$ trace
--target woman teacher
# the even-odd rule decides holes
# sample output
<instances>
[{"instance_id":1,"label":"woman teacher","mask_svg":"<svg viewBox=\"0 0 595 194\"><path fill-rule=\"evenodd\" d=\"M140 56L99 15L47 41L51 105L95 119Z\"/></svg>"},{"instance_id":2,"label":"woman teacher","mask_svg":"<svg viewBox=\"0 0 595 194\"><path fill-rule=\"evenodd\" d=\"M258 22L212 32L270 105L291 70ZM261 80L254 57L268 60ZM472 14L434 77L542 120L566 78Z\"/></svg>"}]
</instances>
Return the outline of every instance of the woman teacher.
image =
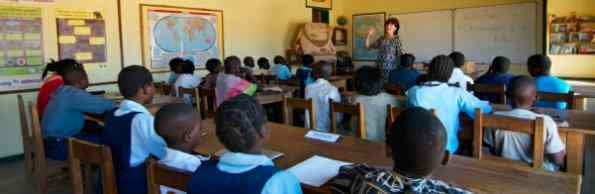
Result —
<instances>
[{"instance_id":1,"label":"woman teacher","mask_svg":"<svg viewBox=\"0 0 595 194\"><path fill-rule=\"evenodd\" d=\"M398 18L390 18L385 22L384 29L384 35L379 38L373 42L370 41L371 37L375 32L374 28L369 29L366 38L365 43L365 47L369 49L379 49L378 55L376 60L376 64L383 72L383 76L386 82L389 76L390 72L398 67L402 53L402 44L398 36L398 32L400 28L400 24Z\"/></svg>"}]
</instances>

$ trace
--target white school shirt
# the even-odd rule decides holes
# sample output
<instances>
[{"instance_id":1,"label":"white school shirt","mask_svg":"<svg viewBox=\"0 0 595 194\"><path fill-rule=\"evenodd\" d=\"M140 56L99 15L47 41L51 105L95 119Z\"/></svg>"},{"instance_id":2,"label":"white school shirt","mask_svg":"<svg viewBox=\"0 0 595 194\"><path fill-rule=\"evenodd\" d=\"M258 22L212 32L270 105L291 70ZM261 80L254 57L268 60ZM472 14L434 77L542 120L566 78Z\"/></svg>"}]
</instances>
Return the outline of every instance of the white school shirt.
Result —
<instances>
[{"instance_id":1,"label":"white school shirt","mask_svg":"<svg viewBox=\"0 0 595 194\"><path fill-rule=\"evenodd\" d=\"M202 161L205 161L209 159L208 157L203 157L199 155L192 155L175 149L167 148L167 153L166 157L160 160L159 163L167 166L173 168L193 173L202 163ZM185 192L172 188L165 186L160 186L160 190L162 194L176 193L177 194L185 194Z\"/></svg>"},{"instance_id":2,"label":"white school shirt","mask_svg":"<svg viewBox=\"0 0 595 194\"><path fill-rule=\"evenodd\" d=\"M150 155L154 155L158 158L165 158L167 151L167 147L165 142L162 137L157 134L154 128L154 118L148 110L142 105L136 102L129 100L123 100L121 103L119 108L115 111L114 115L118 117L133 112L138 112L132 120L131 127L131 136L130 145L131 147L130 166L135 167L145 162L146 158Z\"/></svg>"},{"instance_id":3,"label":"white school shirt","mask_svg":"<svg viewBox=\"0 0 595 194\"><path fill-rule=\"evenodd\" d=\"M387 105L391 105L394 107L399 107L399 103L397 98L394 96L383 92L373 96L358 95L353 98L353 104L360 103L364 106L365 114L366 135L366 139L376 141L384 141L386 137L385 132L387 117ZM352 118L351 120L355 122L357 120ZM353 124L352 124L352 126L358 126Z\"/></svg>"},{"instance_id":4,"label":"white school shirt","mask_svg":"<svg viewBox=\"0 0 595 194\"><path fill-rule=\"evenodd\" d=\"M341 102L341 97L339 92L337 88L325 79L319 79L305 87L305 99L312 99L315 107L314 108L316 112L316 129L323 131L329 131L331 126L330 115L330 110L329 99L331 99L335 102ZM309 118L309 113L310 112L306 111L306 127L308 128L310 123ZM340 120L339 118L336 120Z\"/></svg>"},{"instance_id":5,"label":"white school shirt","mask_svg":"<svg viewBox=\"0 0 595 194\"><path fill-rule=\"evenodd\" d=\"M464 72L459 68L454 68L448 83L453 84L458 83L460 87L467 91L467 84L474 84L474 82L472 78L464 74Z\"/></svg>"},{"instance_id":6,"label":"white school shirt","mask_svg":"<svg viewBox=\"0 0 595 194\"><path fill-rule=\"evenodd\" d=\"M201 82L201 78L195 75L189 74L180 74L177 79L174 85L177 96L180 96L178 89L179 87L186 88L197 88ZM187 94L183 96L183 99L185 103L192 104L193 102L192 96L188 94Z\"/></svg>"},{"instance_id":7,"label":"white school shirt","mask_svg":"<svg viewBox=\"0 0 595 194\"><path fill-rule=\"evenodd\" d=\"M513 160L517 160L532 164L532 157L533 153L532 146L533 145L532 138L528 134L517 132L501 130L486 130L484 137L484 141L489 145L494 146L496 153L500 153L502 157ZM544 139L544 154L554 154L565 150L565 146L562 142L559 134L557 125L553 119L548 115L538 114L526 109L512 109L514 110L502 112L496 112L493 114L498 115L507 116L524 119L529 119L533 120L537 117L543 117L545 130ZM543 168L548 171L558 171L559 167L553 162L546 157L545 158Z\"/></svg>"}]
</instances>

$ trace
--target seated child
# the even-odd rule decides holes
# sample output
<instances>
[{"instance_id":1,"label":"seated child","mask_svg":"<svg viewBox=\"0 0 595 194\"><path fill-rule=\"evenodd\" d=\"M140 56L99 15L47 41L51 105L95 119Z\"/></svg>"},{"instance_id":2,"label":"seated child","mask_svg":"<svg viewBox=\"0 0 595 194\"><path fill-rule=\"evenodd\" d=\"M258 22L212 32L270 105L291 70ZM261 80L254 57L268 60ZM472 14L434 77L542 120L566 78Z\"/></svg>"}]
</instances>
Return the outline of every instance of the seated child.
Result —
<instances>
[{"instance_id":1,"label":"seated child","mask_svg":"<svg viewBox=\"0 0 595 194\"><path fill-rule=\"evenodd\" d=\"M119 108L111 112L108 116L105 122L105 129L102 135L104 144L110 147L112 154L117 185L119 194L147 194L147 183L145 161L148 157L153 156L159 159L165 158L167 151L167 147L163 139L154 131L154 119L152 115L144 106L151 102L155 92L152 75L149 70L142 66L134 65L123 68L118 76L118 85L120 92L125 98L121 103Z\"/></svg>"},{"instance_id":2,"label":"seated child","mask_svg":"<svg viewBox=\"0 0 595 194\"><path fill-rule=\"evenodd\" d=\"M42 74L42 78L43 82L39 90L36 103L37 101L36 107L39 114L40 118L42 118L46 107L49 102L50 95L52 95L58 88L64 84L64 76L65 70L71 67L78 66L82 68L82 65L75 60L71 59L65 59L58 61L52 61L47 64ZM47 73L51 73L49 77L48 76L46 80Z\"/></svg>"},{"instance_id":3,"label":"seated child","mask_svg":"<svg viewBox=\"0 0 595 194\"><path fill-rule=\"evenodd\" d=\"M44 144L47 157L56 160L68 160L67 138L72 137L96 143L101 143L100 138L97 134L83 132L83 130L100 130L101 126L97 124L85 120L85 114L89 113L94 114L102 114L113 108L113 102L107 99L93 95L84 90L89 86L87 74L81 66L72 66L65 69L63 77L64 81L64 85L60 86L51 96L42 119L42 130L44 138Z\"/></svg>"},{"instance_id":4,"label":"seated child","mask_svg":"<svg viewBox=\"0 0 595 194\"><path fill-rule=\"evenodd\" d=\"M300 183L297 178L292 174L275 167L273 161L266 156L262 152L267 140L270 136L270 129L266 127L267 118L266 120L264 109L254 97L243 94L232 98L222 103L217 111L215 119L217 138L225 147L230 152L223 153L217 162L213 160L202 163L194 173L188 186L190 194L224 193L265 194L302 194Z\"/></svg>"},{"instance_id":5,"label":"seated child","mask_svg":"<svg viewBox=\"0 0 595 194\"><path fill-rule=\"evenodd\" d=\"M401 56L400 65L401 67L391 71L389 78L389 83L394 85L398 85L405 91L415 85L418 78L420 74L413 66L415 61L415 56L407 53Z\"/></svg>"},{"instance_id":6,"label":"seated child","mask_svg":"<svg viewBox=\"0 0 595 194\"><path fill-rule=\"evenodd\" d=\"M378 141L385 141L385 135L387 116L387 111L381 111L386 109L387 105L391 104L394 108L399 106L398 100L395 96L385 93L383 90L384 79L382 77L382 71L376 67L364 66L356 71L355 79L357 95L353 99L353 103L360 103L364 106L365 112L365 119L367 131L367 139Z\"/></svg>"},{"instance_id":7,"label":"seated child","mask_svg":"<svg viewBox=\"0 0 595 194\"><path fill-rule=\"evenodd\" d=\"M201 78L195 75L194 76L195 67L193 63L189 60L184 60L184 62L182 66L182 70L178 77L178 78L174 85L174 90L175 90L178 97L182 97L185 103L192 104L194 99L192 99L192 95L187 94L182 96L179 92L178 90L180 87L183 88L193 89L198 87L201 81Z\"/></svg>"},{"instance_id":8,"label":"seated child","mask_svg":"<svg viewBox=\"0 0 595 194\"><path fill-rule=\"evenodd\" d=\"M255 74L258 75L269 75L270 73L270 63L268 59L264 57L262 57L257 60L258 69Z\"/></svg>"},{"instance_id":9,"label":"seated child","mask_svg":"<svg viewBox=\"0 0 595 194\"><path fill-rule=\"evenodd\" d=\"M305 87L305 99L312 99L313 101L316 113L316 126L318 130L329 131L331 126L330 115L329 99L335 102L341 102L341 96L339 92L338 88L333 85L327 80L331 77L332 71L332 66L326 62L322 61L313 65L313 76L317 81ZM310 127L309 122L315 122L313 121L309 121L309 117L307 112L306 119L306 127Z\"/></svg>"},{"instance_id":10,"label":"seated child","mask_svg":"<svg viewBox=\"0 0 595 194\"><path fill-rule=\"evenodd\" d=\"M305 96L305 87L310 84L314 83L314 79L312 75L312 65L314 62L314 57L311 55L306 55L302 56L302 60L303 66L298 69L296 73L296 78L299 80L300 84L300 88L299 93L302 98Z\"/></svg>"},{"instance_id":11,"label":"seated child","mask_svg":"<svg viewBox=\"0 0 595 194\"><path fill-rule=\"evenodd\" d=\"M194 172L201 164L204 161L209 159L198 155L193 155L192 151L201 141L202 136L204 135L201 126L201 119L199 113L190 105L182 103L177 103L175 104L168 104L159 109L155 116L155 120L154 124L157 134L163 138L168 145L166 157L160 160L160 163L173 168L190 172ZM175 189L161 186L161 194L178 193L184 193Z\"/></svg>"},{"instance_id":12,"label":"seated child","mask_svg":"<svg viewBox=\"0 0 595 194\"><path fill-rule=\"evenodd\" d=\"M508 91L509 98L512 102L513 111L495 112L494 114L525 119L536 119L536 117L543 117L545 130L544 149L545 159L543 169L550 171L558 171L560 166L564 166L565 150L565 146L562 142L558 132L557 124L550 116L542 114L538 114L531 111L532 106L536 100L536 88L535 83L529 76L517 76L511 80L511 87ZM533 145L532 139L528 134L502 130L496 130L492 133L486 131L484 139L488 145L492 145L497 155L513 160L520 160L532 165Z\"/></svg>"},{"instance_id":13,"label":"seated child","mask_svg":"<svg viewBox=\"0 0 595 194\"><path fill-rule=\"evenodd\" d=\"M512 80L513 75L508 73L510 66L511 62L508 58L501 56L497 56L493 61L487 73L478 78L476 81L477 84L507 85L511 78ZM500 102L499 95L493 95L481 93L474 94L480 98L480 99L489 101L493 103Z\"/></svg>"},{"instance_id":14,"label":"seated child","mask_svg":"<svg viewBox=\"0 0 595 194\"><path fill-rule=\"evenodd\" d=\"M446 130L440 121L435 117L431 111L418 107L414 107L403 111L396 119L395 123L391 128L388 137L392 143L387 145L387 149L392 149L392 158L394 163L392 169L381 169L370 167L364 164L350 165L341 167L338 176L331 180L331 186L333 191L340 191L338 193L383 193L400 194L404 193L427 194L455 194L472 193L463 189L452 186L444 182L430 178L431 173L442 165L446 165L450 158L450 154L445 148L447 137Z\"/></svg>"},{"instance_id":15,"label":"seated child","mask_svg":"<svg viewBox=\"0 0 595 194\"><path fill-rule=\"evenodd\" d=\"M482 101L465 90L458 87L449 86L448 81L454 67L452 60L448 56L441 55L434 58L429 66L428 72L425 83L415 86L408 90L407 94L408 100L408 107L415 107L419 106L427 109L431 109L435 110L438 117L442 122L447 130L448 139L447 144L447 149L452 153L456 153L459 145L458 138L458 134L460 130L460 113L465 112L469 117L474 118L476 108L481 108L482 112L491 113L492 109L489 102Z\"/></svg>"},{"instance_id":16,"label":"seated child","mask_svg":"<svg viewBox=\"0 0 595 194\"><path fill-rule=\"evenodd\" d=\"M209 73L205 76L200 85L200 87L204 88L213 89L215 88L216 84L217 77L222 68L222 64L220 60L215 58L213 58L206 61L206 69L207 69Z\"/></svg>"},{"instance_id":17,"label":"seated child","mask_svg":"<svg viewBox=\"0 0 595 194\"><path fill-rule=\"evenodd\" d=\"M254 95L257 90L257 85L239 77L240 71L241 62L239 58L235 56L230 56L225 59L224 63L224 73L219 73L217 80L215 92L216 94L216 103L217 107L226 100L230 98L241 94Z\"/></svg>"},{"instance_id":18,"label":"seated child","mask_svg":"<svg viewBox=\"0 0 595 194\"><path fill-rule=\"evenodd\" d=\"M291 72L288 66L286 65L288 64L286 60L281 56L276 56L274 59L275 66L272 68L271 73L272 75L276 75L279 80L288 80L292 77Z\"/></svg>"},{"instance_id":19,"label":"seated child","mask_svg":"<svg viewBox=\"0 0 595 194\"><path fill-rule=\"evenodd\" d=\"M240 72L239 70L238 76L244 79L253 83L255 83L258 81L254 75L255 65L255 61L253 57L249 56L248 56L244 58L243 63L244 61L244 66L242 67L240 67Z\"/></svg>"},{"instance_id":20,"label":"seated child","mask_svg":"<svg viewBox=\"0 0 595 194\"><path fill-rule=\"evenodd\" d=\"M538 54L531 56L528 60L528 69L529 73L535 80L537 92L545 92L565 94L572 91L572 87L567 83L563 80L555 76L550 75L551 63L550 57ZM538 101L537 104L538 107L552 108L562 109L566 109L568 103L564 102L542 101Z\"/></svg>"},{"instance_id":21,"label":"seated child","mask_svg":"<svg viewBox=\"0 0 595 194\"><path fill-rule=\"evenodd\" d=\"M185 62L185 60L181 58L177 57L170 60L169 64L170 70L170 75L168 79L167 84L172 85L174 85L178 78L179 74L181 74L183 70L183 65Z\"/></svg>"},{"instance_id":22,"label":"seated child","mask_svg":"<svg viewBox=\"0 0 595 194\"><path fill-rule=\"evenodd\" d=\"M473 79L466 75L464 73L462 69L464 67L465 63L465 56L460 52L454 52L449 55L449 56L452 60L454 63L454 68L452 73L448 81L448 83L453 84L458 84L459 87L464 89L465 91L467 90L467 86L468 84L472 84L474 83Z\"/></svg>"}]
</instances>

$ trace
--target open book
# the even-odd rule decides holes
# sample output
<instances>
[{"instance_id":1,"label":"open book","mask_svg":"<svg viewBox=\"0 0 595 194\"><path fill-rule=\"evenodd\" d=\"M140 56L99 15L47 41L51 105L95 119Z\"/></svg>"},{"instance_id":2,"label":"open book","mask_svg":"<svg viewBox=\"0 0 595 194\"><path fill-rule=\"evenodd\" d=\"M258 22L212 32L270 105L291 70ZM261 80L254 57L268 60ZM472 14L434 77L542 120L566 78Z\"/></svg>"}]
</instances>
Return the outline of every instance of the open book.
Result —
<instances>
[{"instance_id":1,"label":"open book","mask_svg":"<svg viewBox=\"0 0 595 194\"><path fill-rule=\"evenodd\" d=\"M335 160L320 156L316 155L288 169L288 171L294 174L302 184L311 185L309 186L319 187L327 182L331 179L338 175L339 169L342 166L351 164L352 163L341 161Z\"/></svg>"}]
</instances>

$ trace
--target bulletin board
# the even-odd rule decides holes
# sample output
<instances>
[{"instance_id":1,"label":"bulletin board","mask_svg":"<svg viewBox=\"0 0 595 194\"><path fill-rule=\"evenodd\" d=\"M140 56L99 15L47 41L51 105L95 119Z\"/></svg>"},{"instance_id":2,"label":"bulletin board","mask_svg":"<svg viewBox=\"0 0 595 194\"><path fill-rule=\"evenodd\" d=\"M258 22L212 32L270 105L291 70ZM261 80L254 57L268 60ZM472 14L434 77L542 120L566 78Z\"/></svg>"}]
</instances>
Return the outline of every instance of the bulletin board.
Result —
<instances>
[{"instance_id":1,"label":"bulletin board","mask_svg":"<svg viewBox=\"0 0 595 194\"><path fill-rule=\"evenodd\" d=\"M117 1L110 1L90 0L83 3L79 0L54 0L50 2L40 3L36 1L15 1L7 3L0 1L0 47L0 94L36 91L42 83L41 76L46 64L51 60L56 60L68 58L74 58L83 64L92 85L114 83L117 79L117 75L122 68L122 56L120 44L119 10Z\"/></svg>"}]
</instances>

